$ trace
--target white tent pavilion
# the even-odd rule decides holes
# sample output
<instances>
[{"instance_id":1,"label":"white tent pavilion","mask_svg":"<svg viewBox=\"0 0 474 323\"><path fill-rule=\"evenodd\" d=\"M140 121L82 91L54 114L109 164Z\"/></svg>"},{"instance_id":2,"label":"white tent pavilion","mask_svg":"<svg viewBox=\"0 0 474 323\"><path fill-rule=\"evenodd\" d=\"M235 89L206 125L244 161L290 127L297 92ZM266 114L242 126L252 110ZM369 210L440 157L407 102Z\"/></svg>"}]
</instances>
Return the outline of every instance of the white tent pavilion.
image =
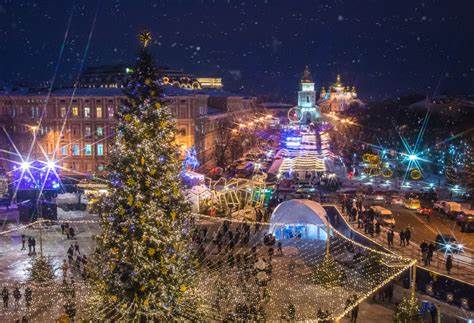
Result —
<instances>
[{"instance_id":1,"label":"white tent pavilion","mask_svg":"<svg viewBox=\"0 0 474 323\"><path fill-rule=\"evenodd\" d=\"M276 207L272 214L270 221L269 233L271 233L275 236L277 240L281 240L293 238L298 238L316 240L327 240L327 228L329 224L327 220L327 214L323 207L318 203L310 200L302 199L294 199L283 202Z\"/></svg>"}]
</instances>

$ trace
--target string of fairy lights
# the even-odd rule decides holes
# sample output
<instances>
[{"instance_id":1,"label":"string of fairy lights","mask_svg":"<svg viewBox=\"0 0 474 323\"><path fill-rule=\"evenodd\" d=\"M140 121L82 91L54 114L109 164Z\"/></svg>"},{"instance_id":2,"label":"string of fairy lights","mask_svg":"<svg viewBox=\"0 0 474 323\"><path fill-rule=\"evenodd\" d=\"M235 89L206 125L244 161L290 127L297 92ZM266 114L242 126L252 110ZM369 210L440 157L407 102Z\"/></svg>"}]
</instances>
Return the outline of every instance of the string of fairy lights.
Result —
<instances>
[{"instance_id":1,"label":"string of fairy lights","mask_svg":"<svg viewBox=\"0 0 474 323\"><path fill-rule=\"evenodd\" d=\"M279 319L281 311L291 304L295 307L297 320L315 320L320 318L314 309L321 309L327 319L340 319L361 302L413 265L415 261L369 248L351 240L335 230L331 230L331 236L329 244L330 256L334 259L343 273L344 281L329 287L323 287L310 282L315 267L322 262L326 254L326 240L312 241L304 239L296 239L282 240L283 255L279 254L274 244L274 257L268 255L270 247L262 245L262 241L271 223L263 222L258 223L232 219L218 218L193 213L193 221L199 230L206 228L207 232L201 245L194 243L194 248L203 248L204 252L198 256L201 265L196 275L196 291L203 303L201 315L207 319L222 319L227 317L243 304L250 306L260 304L268 320ZM59 314L68 297L61 293L61 283L56 281L48 285L38 285L27 283L34 291L34 295L45 295L46 297L34 297L28 311L29 315L38 315L44 311ZM13 233L48 225L49 231L48 242L56 235L63 238L59 228L59 224L67 223L72 226L89 225L97 225L97 219L52 221L44 220L1 232L0 237L9 236ZM220 247L215 238L217 232L223 229L224 225L235 232L239 226L242 238L247 226L250 233L248 243L239 243L232 248L226 238ZM86 284L76 283L80 288L76 291L75 300L79 318L84 309L84 305L90 294ZM19 316L19 311L13 308L7 313L2 315L12 318ZM257 248L255 262L243 263L252 256L254 246ZM349 306L345 306L347 300L357 294L357 300ZM228 291L228 296L219 294L219 289ZM48 300L51 308L45 309L44 299ZM16 283L4 285L13 288ZM220 302L220 307L215 306L215 302ZM257 269L259 264L264 270ZM350 259L357 255L357 260ZM234 262L231 267L228 262Z\"/></svg>"}]
</instances>

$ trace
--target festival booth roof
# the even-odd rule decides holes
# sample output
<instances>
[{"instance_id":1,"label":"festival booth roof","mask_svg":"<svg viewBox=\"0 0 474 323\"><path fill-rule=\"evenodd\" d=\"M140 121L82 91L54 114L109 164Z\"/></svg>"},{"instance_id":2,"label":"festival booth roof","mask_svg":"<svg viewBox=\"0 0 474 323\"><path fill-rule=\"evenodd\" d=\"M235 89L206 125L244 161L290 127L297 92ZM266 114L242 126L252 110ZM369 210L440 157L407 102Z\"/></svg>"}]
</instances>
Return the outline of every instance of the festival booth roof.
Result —
<instances>
[{"instance_id":1,"label":"festival booth roof","mask_svg":"<svg viewBox=\"0 0 474 323\"><path fill-rule=\"evenodd\" d=\"M328 225L327 214L323 207L319 203L305 199L295 199L283 202L276 207L272 214L270 221L271 224L285 225L296 224Z\"/></svg>"}]
</instances>

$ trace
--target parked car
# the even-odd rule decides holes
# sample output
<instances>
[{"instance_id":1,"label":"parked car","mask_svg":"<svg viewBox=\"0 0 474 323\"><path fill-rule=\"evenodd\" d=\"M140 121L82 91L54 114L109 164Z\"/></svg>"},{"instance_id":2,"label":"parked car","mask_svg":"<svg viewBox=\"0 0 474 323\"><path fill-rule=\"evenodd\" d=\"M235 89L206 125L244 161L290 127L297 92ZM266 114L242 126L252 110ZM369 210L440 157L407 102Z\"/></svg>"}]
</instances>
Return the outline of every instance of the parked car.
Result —
<instances>
[{"instance_id":1,"label":"parked car","mask_svg":"<svg viewBox=\"0 0 474 323\"><path fill-rule=\"evenodd\" d=\"M456 242L458 241L453 236L445 234L439 234L436 236L435 243L436 249L442 251L446 253L459 253L463 252L463 245Z\"/></svg>"},{"instance_id":2,"label":"parked car","mask_svg":"<svg viewBox=\"0 0 474 323\"><path fill-rule=\"evenodd\" d=\"M474 214L462 212L458 214L456 218L456 222L461 226L461 232L470 232L474 231Z\"/></svg>"},{"instance_id":3,"label":"parked car","mask_svg":"<svg viewBox=\"0 0 474 323\"><path fill-rule=\"evenodd\" d=\"M444 213L449 216L453 216L457 213L461 212L462 211L462 207L460 203L449 201L438 201L433 204L433 209L438 210Z\"/></svg>"},{"instance_id":4,"label":"parked car","mask_svg":"<svg viewBox=\"0 0 474 323\"><path fill-rule=\"evenodd\" d=\"M409 209L416 210L420 208L421 208L420 200L418 199L413 198L409 198L404 200L404 207Z\"/></svg>"}]
</instances>

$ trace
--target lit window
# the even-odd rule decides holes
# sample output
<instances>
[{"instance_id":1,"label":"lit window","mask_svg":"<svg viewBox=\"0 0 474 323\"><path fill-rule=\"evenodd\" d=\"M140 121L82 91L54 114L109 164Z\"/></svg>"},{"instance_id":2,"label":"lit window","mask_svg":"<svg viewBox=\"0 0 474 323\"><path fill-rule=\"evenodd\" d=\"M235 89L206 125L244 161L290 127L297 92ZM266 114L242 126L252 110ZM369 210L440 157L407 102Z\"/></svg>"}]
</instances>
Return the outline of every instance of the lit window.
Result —
<instances>
[{"instance_id":1,"label":"lit window","mask_svg":"<svg viewBox=\"0 0 474 323\"><path fill-rule=\"evenodd\" d=\"M60 117L63 118L66 116L66 107L61 107L60 110Z\"/></svg>"},{"instance_id":2,"label":"lit window","mask_svg":"<svg viewBox=\"0 0 474 323\"><path fill-rule=\"evenodd\" d=\"M79 108L77 106L73 106L75 107L72 107L72 114L74 117L78 117L79 115Z\"/></svg>"},{"instance_id":3,"label":"lit window","mask_svg":"<svg viewBox=\"0 0 474 323\"><path fill-rule=\"evenodd\" d=\"M85 150L85 155L87 156L91 156L92 154L92 145L90 144L86 144L85 147L84 152Z\"/></svg>"},{"instance_id":4,"label":"lit window","mask_svg":"<svg viewBox=\"0 0 474 323\"><path fill-rule=\"evenodd\" d=\"M103 107L96 107L96 116L97 118L101 118L103 117L102 108Z\"/></svg>"},{"instance_id":5,"label":"lit window","mask_svg":"<svg viewBox=\"0 0 474 323\"><path fill-rule=\"evenodd\" d=\"M103 144L97 144L97 156L103 156L104 153Z\"/></svg>"},{"instance_id":6,"label":"lit window","mask_svg":"<svg viewBox=\"0 0 474 323\"><path fill-rule=\"evenodd\" d=\"M84 110L84 117L86 118L90 118L91 114L91 112L90 107L85 107Z\"/></svg>"},{"instance_id":7,"label":"lit window","mask_svg":"<svg viewBox=\"0 0 474 323\"><path fill-rule=\"evenodd\" d=\"M114 108L113 106L109 106L108 109L108 115L110 118L114 116Z\"/></svg>"},{"instance_id":8,"label":"lit window","mask_svg":"<svg viewBox=\"0 0 474 323\"><path fill-rule=\"evenodd\" d=\"M72 152L73 156L79 156L80 154L80 149L79 144L73 144L72 148Z\"/></svg>"},{"instance_id":9,"label":"lit window","mask_svg":"<svg viewBox=\"0 0 474 323\"><path fill-rule=\"evenodd\" d=\"M68 147L66 146L62 146L61 149L61 155L65 156L68 155Z\"/></svg>"},{"instance_id":10,"label":"lit window","mask_svg":"<svg viewBox=\"0 0 474 323\"><path fill-rule=\"evenodd\" d=\"M100 126L98 127L97 128L97 136L103 136L104 134L104 128Z\"/></svg>"},{"instance_id":11,"label":"lit window","mask_svg":"<svg viewBox=\"0 0 474 323\"><path fill-rule=\"evenodd\" d=\"M91 126L85 126L85 137L90 137L92 135L91 130Z\"/></svg>"}]
</instances>

